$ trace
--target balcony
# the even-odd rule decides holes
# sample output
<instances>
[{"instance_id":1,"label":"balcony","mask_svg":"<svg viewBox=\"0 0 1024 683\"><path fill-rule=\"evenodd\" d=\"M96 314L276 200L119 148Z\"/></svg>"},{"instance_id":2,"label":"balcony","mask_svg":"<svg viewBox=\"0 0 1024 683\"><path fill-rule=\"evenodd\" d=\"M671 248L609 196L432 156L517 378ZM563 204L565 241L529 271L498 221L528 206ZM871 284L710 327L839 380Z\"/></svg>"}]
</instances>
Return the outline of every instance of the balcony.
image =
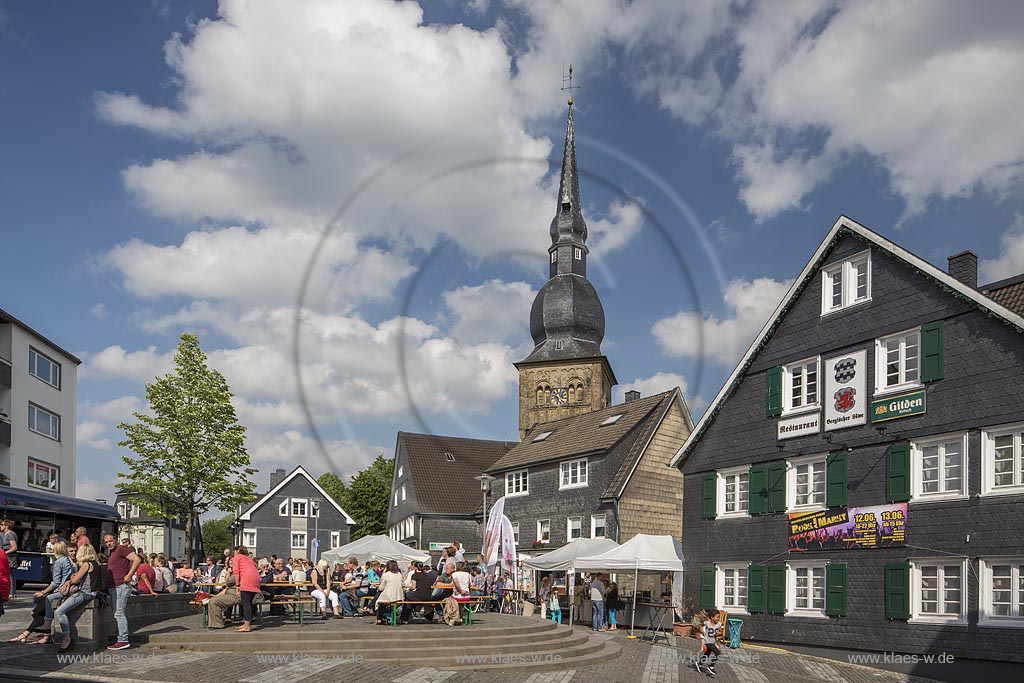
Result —
<instances>
[{"instance_id":1,"label":"balcony","mask_svg":"<svg viewBox=\"0 0 1024 683\"><path fill-rule=\"evenodd\" d=\"M0 445L7 446L11 446L11 422L0 416Z\"/></svg>"},{"instance_id":2,"label":"balcony","mask_svg":"<svg viewBox=\"0 0 1024 683\"><path fill-rule=\"evenodd\" d=\"M0 389L7 388L5 389L10 389L12 385L12 367L11 363L0 356Z\"/></svg>"}]
</instances>

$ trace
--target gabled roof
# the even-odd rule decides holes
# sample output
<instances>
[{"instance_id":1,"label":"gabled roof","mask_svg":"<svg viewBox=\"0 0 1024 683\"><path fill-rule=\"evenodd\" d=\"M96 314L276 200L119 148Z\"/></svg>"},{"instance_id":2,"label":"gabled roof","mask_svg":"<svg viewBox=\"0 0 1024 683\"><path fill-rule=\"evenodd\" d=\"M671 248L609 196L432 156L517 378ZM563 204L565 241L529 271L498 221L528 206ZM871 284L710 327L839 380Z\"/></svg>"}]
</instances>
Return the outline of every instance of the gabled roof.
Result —
<instances>
[{"instance_id":1,"label":"gabled roof","mask_svg":"<svg viewBox=\"0 0 1024 683\"><path fill-rule=\"evenodd\" d=\"M482 474L516 444L511 442L400 432L397 437L396 456L403 445L418 512L425 513L463 515L473 515L482 502L480 483L473 478ZM454 460L447 457L450 452Z\"/></svg>"},{"instance_id":2,"label":"gabled roof","mask_svg":"<svg viewBox=\"0 0 1024 683\"><path fill-rule=\"evenodd\" d=\"M579 415L545 423L540 423L531 428L521 442L487 470L492 473L563 459L574 456L607 452L630 436L637 436L637 428L647 426L646 420L650 419L654 422L660 422L673 398L682 398L677 388L663 393ZM631 449L630 456L625 460L638 459L654 430L644 429L651 432L642 446L635 454ZM623 416L611 424L601 426L602 422L616 415ZM617 480L627 478L628 474L620 471L616 476ZM549 436L539 441L534 440L546 432L550 432Z\"/></svg>"},{"instance_id":3,"label":"gabled roof","mask_svg":"<svg viewBox=\"0 0 1024 683\"><path fill-rule=\"evenodd\" d=\"M331 505L345 517L346 523L350 525L355 524L355 520L342 508L334 498L330 496L302 466L298 466L268 492L260 497L240 514L235 521L249 521L253 512L261 507L293 480L297 477L305 477L318 493L323 497L323 501Z\"/></svg>"},{"instance_id":4,"label":"gabled roof","mask_svg":"<svg viewBox=\"0 0 1024 683\"><path fill-rule=\"evenodd\" d=\"M1024 316L1024 274L995 282L979 288L984 294L997 303L1018 314Z\"/></svg>"},{"instance_id":5,"label":"gabled roof","mask_svg":"<svg viewBox=\"0 0 1024 683\"><path fill-rule=\"evenodd\" d=\"M774 333L779 323L828 257L837 241L847 235L857 235L873 246L883 250L960 298L968 300L984 310L1024 331L1024 318L1000 303L960 281L928 262L844 215L841 215L749 347L686 441L673 458L669 465L679 467L716 417L722 405L739 383L759 351Z\"/></svg>"}]
</instances>

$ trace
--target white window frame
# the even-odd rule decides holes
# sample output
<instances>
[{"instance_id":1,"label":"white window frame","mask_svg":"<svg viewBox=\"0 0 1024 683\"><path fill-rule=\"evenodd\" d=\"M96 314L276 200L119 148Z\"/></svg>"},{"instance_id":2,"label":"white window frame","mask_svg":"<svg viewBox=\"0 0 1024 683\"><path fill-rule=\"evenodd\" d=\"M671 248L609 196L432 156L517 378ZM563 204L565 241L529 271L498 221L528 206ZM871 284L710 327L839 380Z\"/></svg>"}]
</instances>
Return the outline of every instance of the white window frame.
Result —
<instances>
[{"instance_id":1,"label":"white window frame","mask_svg":"<svg viewBox=\"0 0 1024 683\"><path fill-rule=\"evenodd\" d=\"M242 544L246 546L250 551L254 551L257 545L257 529L243 529L241 536ZM251 534L251 543L247 536Z\"/></svg>"},{"instance_id":2,"label":"white window frame","mask_svg":"<svg viewBox=\"0 0 1024 683\"><path fill-rule=\"evenodd\" d=\"M591 538L607 538L607 514L603 513L591 515ZM601 526L605 529L601 535L597 535L597 529L598 527L597 522L598 518L602 520Z\"/></svg>"},{"instance_id":3,"label":"white window frame","mask_svg":"<svg viewBox=\"0 0 1024 683\"><path fill-rule=\"evenodd\" d=\"M60 363L54 360L49 356L30 346L29 349L29 362L28 366L29 374L35 377L41 381L59 390L61 389L62 368ZM44 377L39 368L39 359L46 361L49 365L48 377Z\"/></svg>"},{"instance_id":4,"label":"white window frame","mask_svg":"<svg viewBox=\"0 0 1024 683\"><path fill-rule=\"evenodd\" d=\"M341 546L340 537L341 536L340 531L331 531L330 534L330 549L334 549Z\"/></svg>"},{"instance_id":5,"label":"white window frame","mask_svg":"<svg viewBox=\"0 0 1024 683\"><path fill-rule=\"evenodd\" d=\"M557 252L556 250L552 250L550 254L550 262L552 263L556 263L557 261Z\"/></svg>"},{"instance_id":6,"label":"white window frame","mask_svg":"<svg viewBox=\"0 0 1024 683\"><path fill-rule=\"evenodd\" d=\"M923 558L910 560L910 579L911 617L907 623L917 623L967 625L968 575L967 558L946 557L944 558ZM923 568L933 566L945 567L950 565L960 566L960 611L958 615L942 615L922 614L921 609L922 588L921 584ZM940 572L938 576L938 605L944 605L944 573Z\"/></svg>"},{"instance_id":7,"label":"white window frame","mask_svg":"<svg viewBox=\"0 0 1024 683\"><path fill-rule=\"evenodd\" d=\"M748 615L749 594L748 575L749 563L723 563L716 565L716 584L715 595L718 609L727 611L730 615L739 614ZM730 605L725 603L725 575L726 571L735 571L737 582L741 577L746 587L746 592L741 603ZM740 584L736 583L737 591Z\"/></svg>"},{"instance_id":8,"label":"white window frame","mask_svg":"<svg viewBox=\"0 0 1024 683\"><path fill-rule=\"evenodd\" d=\"M787 364L783 369L783 415L799 414L820 409L821 381L821 369L820 356L815 356L795 363ZM797 368L801 369L803 377L802 382L804 389L802 400L807 402L806 383L806 367L813 364L815 372L815 389L812 403L806 402L799 406L794 407L792 393L794 372Z\"/></svg>"},{"instance_id":9,"label":"white window frame","mask_svg":"<svg viewBox=\"0 0 1024 683\"><path fill-rule=\"evenodd\" d=\"M541 519L537 521L537 533L536 538L543 544L550 544L550 519ZM543 533L545 524L547 527L547 538L545 538Z\"/></svg>"},{"instance_id":10,"label":"white window frame","mask_svg":"<svg viewBox=\"0 0 1024 683\"><path fill-rule=\"evenodd\" d=\"M60 415L31 402L28 405L28 430L55 441L61 441L61 419ZM36 426L40 418L40 414L51 419L47 420L49 426L47 431L43 431ZM35 419L33 419L33 413L37 413Z\"/></svg>"},{"instance_id":11,"label":"white window frame","mask_svg":"<svg viewBox=\"0 0 1024 683\"><path fill-rule=\"evenodd\" d=\"M883 396L919 388L923 385L921 381L922 362L921 349L921 337L920 326L882 337L876 339L874 344L875 354L875 397ZM905 364L906 360L905 345L901 342L899 366L900 381L896 384L887 386L885 382L887 377L887 353L885 347L887 341L895 339L902 339L911 335L917 335L917 379L905 380L906 368Z\"/></svg>"},{"instance_id":12,"label":"white window frame","mask_svg":"<svg viewBox=\"0 0 1024 683\"><path fill-rule=\"evenodd\" d=\"M827 574L827 560L794 560L786 563L786 575L787 579L786 594L787 610L785 616L815 618L828 618L825 612L827 601L827 586L825 582ZM806 570L810 571L821 569L822 576L822 587L823 591L821 608L797 606L797 590L798 570ZM808 598L813 603L813 575L809 573Z\"/></svg>"},{"instance_id":13,"label":"white window frame","mask_svg":"<svg viewBox=\"0 0 1024 683\"><path fill-rule=\"evenodd\" d=\"M626 413L618 413L607 418L601 422L598 426L601 427L613 425L623 417Z\"/></svg>"},{"instance_id":14,"label":"white window frame","mask_svg":"<svg viewBox=\"0 0 1024 683\"><path fill-rule=\"evenodd\" d=\"M982 486L981 495L986 496L1013 495L1024 493L1024 422L1015 424L1001 425L983 429L981 435L982 465ZM1013 435L1013 460L1014 484L1007 486L995 487L995 438L1008 435Z\"/></svg>"},{"instance_id":15,"label":"white window frame","mask_svg":"<svg viewBox=\"0 0 1024 683\"><path fill-rule=\"evenodd\" d=\"M717 502L717 516L725 518L736 518L749 517L749 466L743 466L719 470L717 473L717 485L718 489L716 498ZM741 506L740 490L737 488L737 499L738 509L734 511L726 511L726 492L729 479L735 477L741 477L745 475L747 478L747 501L745 509Z\"/></svg>"},{"instance_id":16,"label":"white window frame","mask_svg":"<svg viewBox=\"0 0 1024 683\"><path fill-rule=\"evenodd\" d=\"M511 523L515 545L518 547L520 546L520 526L518 521Z\"/></svg>"},{"instance_id":17,"label":"white window frame","mask_svg":"<svg viewBox=\"0 0 1024 683\"><path fill-rule=\"evenodd\" d=\"M404 466L399 464L398 468L397 477L400 478L403 476L404 472Z\"/></svg>"},{"instance_id":18,"label":"white window frame","mask_svg":"<svg viewBox=\"0 0 1024 683\"><path fill-rule=\"evenodd\" d=\"M278 512L279 516L286 517L290 516L290 498L285 498L279 505Z\"/></svg>"},{"instance_id":19,"label":"white window frame","mask_svg":"<svg viewBox=\"0 0 1024 683\"><path fill-rule=\"evenodd\" d=\"M129 509L129 518L137 519L141 517L141 506L137 503L131 503Z\"/></svg>"},{"instance_id":20,"label":"white window frame","mask_svg":"<svg viewBox=\"0 0 1024 683\"><path fill-rule=\"evenodd\" d=\"M403 502L407 500L407 492L406 485L403 483L401 486L401 499Z\"/></svg>"},{"instance_id":21,"label":"white window frame","mask_svg":"<svg viewBox=\"0 0 1024 683\"><path fill-rule=\"evenodd\" d=\"M864 250L844 260L821 268L821 283L822 287L821 314L823 316L870 301L872 297L872 277L871 250ZM855 276L854 266L861 263L866 264L867 281L866 285L867 289L866 296L862 298L857 298L857 284ZM837 305L833 304L832 275L837 272L841 273L841 302Z\"/></svg>"},{"instance_id":22,"label":"white window frame","mask_svg":"<svg viewBox=\"0 0 1024 683\"><path fill-rule=\"evenodd\" d=\"M289 508L290 516L292 517L305 518L309 518L309 504L308 499L292 498ZM296 513L295 509L297 505L301 505L302 513Z\"/></svg>"},{"instance_id":23,"label":"white window frame","mask_svg":"<svg viewBox=\"0 0 1024 683\"><path fill-rule=\"evenodd\" d=\"M588 458L576 458L571 460L563 461L559 463L559 490L579 488L583 488L588 486ZM571 480L572 468L574 464L576 468L577 480L575 483L566 483L567 478Z\"/></svg>"},{"instance_id":24,"label":"white window frame","mask_svg":"<svg viewBox=\"0 0 1024 683\"><path fill-rule=\"evenodd\" d=\"M511 497L524 496L529 494L529 482L528 469L506 472L505 479L505 495Z\"/></svg>"},{"instance_id":25,"label":"white window frame","mask_svg":"<svg viewBox=\"0 0 1024 683\"><path fill-rule=\"evenodd\" d=\"M1012 557L984 557L979 559L979 625L993 627L1024 628L1024 593L1021 589L1021 581L1024 576L1024 556ZM1018 616L994 616L993 611L993 565L1011 565L1011 612L1016 611Z\"/></svg>"},{"instance_id":26,"label":"white window frame","mask_svg":"<svg viewBox=\"0 0 1024 683\"><path fill-rule=\"evenodd\" d=\"M574 260L578 261L582 260L582 249L578 247L574 247Z\"/></svg>"},{"instance_id":27,"label":"white window frame","mask_svg":"<svg viewBox=\"0 0 1024 683\"><path fill-rule=\"evenodd\" d=\"M968 498L968 445L969 441L967 432L925 438L911 441L911 456L912 460L911 477L911 502L919 502L936 501ZM923 449L932 446L943 446L953 442L959 442L961 450L961 482L959 490L930 493L923 493ZM939 476L940 486L944 486L944 451L940 451Z\"/></svg>"},{"instance_id":28,"label":"white window frame","mask_svg":"<svg viewBox=\"0 0 1024 683\"><path fill-rule=\"evenodd\" d=\"M27 474L32 476L27 479L27 484L32 488L46 491L60 493L60 466L35 458L28 458L28 459ZM37 483L38 480L35 472L40 469L47 470L47 485L42 485Z\"/></svg>"},{"instance_id":29,"label":"white window frame","mask_svg":"<svg viewBox=\"0 0 1024 683\"><path fill-rule=\"evenodd\" d=\"M582 516L571 516L566 519L567 524L566 531L567 529L566 540L567 543L578 538L582 538ZM579 535L575 537L572 536L573 522L575 521L579 530Z\"/></svg>"},{"instance_id":30,"label":"white window frame","mask_svg":"<svg viewBox=\"0 0 1024 683\"><path fill-rule=\"evenodd\" d=\"M394 490L393 501L393 507L397 507L398 506L398 502L399 492L397 488Z\"/></svg>"},{"instance_id":31,"label":"white window frame","mask_svg":"<svg viewBox=\"0 0 1024 683\"><path fill-rule=\"evenodd\" d=\"M119 514L122 518L127 519L128 517L128 504L122 501L117 503L117 509Z\"/></svg>"},{"instance_id":32,"label":"white window frame","mask_svg":"<svg viewBox=\"0 0 1024 683\"><path fill-rule=\"evenodd\" d=\"M827 455L823 453L805 456L788 460L786 468L786 484L787 512L797 512L822 510L826 508L825 499L827 484L827 473L825 466ZM822 479L821 502L817 503L797 504L796 500L797 494L797 467L821 462L822 468ZM813 488L813 473L810 482Z\"/></svg>"},{"instance_id":33,"label":"white window frame","mask_svg":"<svg viewBox=\"0 0 1024 683\"><path fill-rule=\"evenodd\" d=\"M290 536L291 549L306 549L308 546L308 541L307 532L291 531ZM295 540L301 536L301 545L296 545Z\"/></svg>"}]
</instances>

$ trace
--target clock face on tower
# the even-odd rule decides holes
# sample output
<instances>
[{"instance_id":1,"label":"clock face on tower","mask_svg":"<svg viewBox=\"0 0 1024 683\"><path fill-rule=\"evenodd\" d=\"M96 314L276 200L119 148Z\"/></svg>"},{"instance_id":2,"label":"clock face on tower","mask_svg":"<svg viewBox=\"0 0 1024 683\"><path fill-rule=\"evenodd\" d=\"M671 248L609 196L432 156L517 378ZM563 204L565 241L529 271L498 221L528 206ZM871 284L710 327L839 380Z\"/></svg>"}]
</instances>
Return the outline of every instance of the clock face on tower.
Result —
<instances>
[{"instance_id":1,"label":"clock face on tower","mask_svg":"<svg viewBox=\"0 0 1024 683\"><path fill-rule=\"evenodd\" d=\"M568 388L551 388L549 396L549 405L553 406L566 405L568 402Z\"/></svg>"}]
</instances>

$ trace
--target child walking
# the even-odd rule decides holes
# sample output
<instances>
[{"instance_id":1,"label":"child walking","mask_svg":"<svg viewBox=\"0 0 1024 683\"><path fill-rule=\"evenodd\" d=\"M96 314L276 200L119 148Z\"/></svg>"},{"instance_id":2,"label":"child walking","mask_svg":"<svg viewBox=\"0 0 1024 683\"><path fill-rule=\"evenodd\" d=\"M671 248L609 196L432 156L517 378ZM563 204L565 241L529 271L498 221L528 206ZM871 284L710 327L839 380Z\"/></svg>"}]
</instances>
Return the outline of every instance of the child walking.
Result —
<instances>
[{"instance_id":1,"label":"child walking","mask_svg":"<svg viewBox=\"0 0 1024 683\"><path fill-rule=\"evenodd\" d=\"M717 643L717 638L722 627L720 620L720 612L716 609L710 609L708 613L708 619L702 624L702 644L699 656L695 664L698 671L714 676L716 675L715 664L721 653Z\"/></svg>"}]
</instances>

